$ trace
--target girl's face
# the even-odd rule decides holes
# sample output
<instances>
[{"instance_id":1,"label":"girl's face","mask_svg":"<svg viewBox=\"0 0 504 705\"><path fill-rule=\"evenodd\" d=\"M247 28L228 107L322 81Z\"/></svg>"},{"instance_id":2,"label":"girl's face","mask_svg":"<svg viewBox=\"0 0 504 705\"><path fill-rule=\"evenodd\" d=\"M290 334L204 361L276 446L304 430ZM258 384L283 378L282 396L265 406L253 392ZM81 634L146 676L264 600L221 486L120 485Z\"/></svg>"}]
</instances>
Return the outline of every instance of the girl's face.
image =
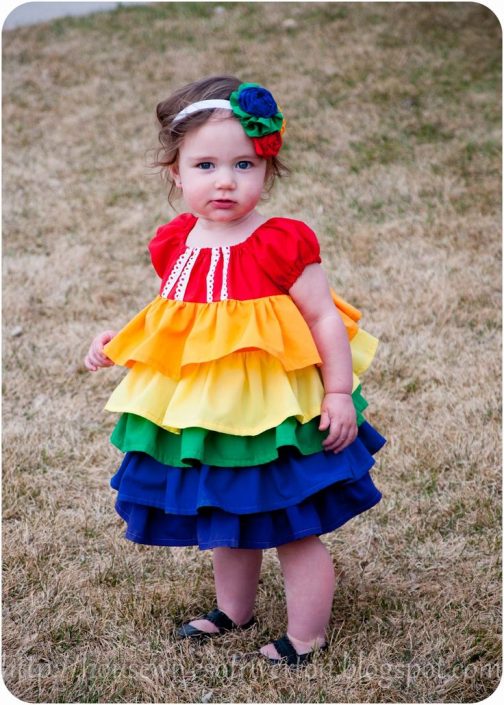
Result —
<instances>
[{"instance_id":1,"label":"girl's face","mask_svg":"<svg viewBox=\"0 0 504 705\"><path fill-rule=\"evenodd\" d=\"M255 208L262 194L266 172L266 160L255 153L253 142L245 133L238 120L234 117L218 118L212 116L207 122L187 134L179 151L178 163L170 168L176 184L182 189L184 199L188 207L194 215L207 220L224 223L237 221L242 219Z\"/></svg>"}]
</instances>

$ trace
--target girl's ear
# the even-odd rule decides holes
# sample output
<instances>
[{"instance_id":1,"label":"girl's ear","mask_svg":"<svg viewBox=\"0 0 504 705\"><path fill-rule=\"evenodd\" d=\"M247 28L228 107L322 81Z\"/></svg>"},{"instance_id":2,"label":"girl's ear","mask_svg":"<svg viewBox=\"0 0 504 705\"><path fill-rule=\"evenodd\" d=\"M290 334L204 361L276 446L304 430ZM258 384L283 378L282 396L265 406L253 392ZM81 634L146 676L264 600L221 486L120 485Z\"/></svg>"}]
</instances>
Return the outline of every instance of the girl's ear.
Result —
<instances>
[{"instance_id":1,"label":"girl's ear","mask_svg":"<svg viewBox=\"0 0 504 705\"><path fill-rule=\"evenodd\" d=\"M177 188L181 188L181 182L178 164L174 164L170 166L169 167L169 171L170 175L174 182Z\"/></svg>"}]
</instances>

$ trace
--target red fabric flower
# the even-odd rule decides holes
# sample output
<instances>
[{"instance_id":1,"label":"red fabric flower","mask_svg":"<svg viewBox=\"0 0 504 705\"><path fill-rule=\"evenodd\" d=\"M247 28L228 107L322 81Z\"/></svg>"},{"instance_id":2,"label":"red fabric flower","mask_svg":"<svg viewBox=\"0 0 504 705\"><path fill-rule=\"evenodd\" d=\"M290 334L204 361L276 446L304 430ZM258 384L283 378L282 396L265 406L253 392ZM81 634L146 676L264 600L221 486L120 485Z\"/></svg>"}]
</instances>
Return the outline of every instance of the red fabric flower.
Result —
<instances>
[{"instance_id":1,"label":"red fabric flower","mask_svg":"<svg viewBox=\"0 0 504 705\"><path fill-rule=\"evenodd\" d=\"M279 152L282 146L282 138L279 131L260 137L256 137L252 138L255 150L258 155L265 158L276 156Z\"/></svg>"}]
</instances>

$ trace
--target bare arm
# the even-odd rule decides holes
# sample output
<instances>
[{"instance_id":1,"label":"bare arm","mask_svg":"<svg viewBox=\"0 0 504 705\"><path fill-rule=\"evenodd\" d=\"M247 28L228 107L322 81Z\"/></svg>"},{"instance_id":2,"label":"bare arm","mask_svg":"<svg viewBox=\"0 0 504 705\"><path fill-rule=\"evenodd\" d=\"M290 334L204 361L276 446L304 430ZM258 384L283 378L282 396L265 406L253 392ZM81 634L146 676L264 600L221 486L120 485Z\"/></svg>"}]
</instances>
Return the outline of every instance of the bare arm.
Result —
<instances>
[{"instance_id":1,"label":"bare arm","mask_svg":"<svg viewBox=\"0 0 504 705\"><path fill-rule=\"evenodd\" d=\"M319 264L309 264L288 292L300 310L308 324L322 360L321 372L325 391L325 395L322 405L320 431L330 427L330 432L323 444L326 450L340 451L355 439L357 433L355 409L351 397L353 381L351 352L346 329L332 299L326 275Z\"/></svg>"}]
</instances>

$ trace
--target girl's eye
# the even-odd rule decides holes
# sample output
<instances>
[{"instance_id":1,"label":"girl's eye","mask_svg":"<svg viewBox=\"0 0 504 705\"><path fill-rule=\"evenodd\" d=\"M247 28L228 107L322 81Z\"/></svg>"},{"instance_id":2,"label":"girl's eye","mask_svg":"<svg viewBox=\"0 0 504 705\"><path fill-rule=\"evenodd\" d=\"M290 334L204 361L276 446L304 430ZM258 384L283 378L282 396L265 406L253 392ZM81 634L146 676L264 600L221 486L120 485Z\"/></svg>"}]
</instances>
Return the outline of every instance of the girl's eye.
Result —
<instances>
[{"instance_id":1,"label":"girl's eye","mask_svg":"<svg viewBox=\"0 0 504 705\"><path fill-rule=\"evenodd\" d=\"M212 167L212 163L210 162L202 162L198 164L197 163L197 168L201 169L206 170L210 169Z\"/></svg>"},{"instance_id":2,"label":"girl's eye","mask_svg":"<svg viewBox=\"0 0 504 705\"><path fill-rule=\"evenodd\" d=\"M253 165L253 163L249 161L243 160L241 162L240 160L237 164L238 169L243 170L245 170L251 168Z\"/></svg>"}]
</instances>

